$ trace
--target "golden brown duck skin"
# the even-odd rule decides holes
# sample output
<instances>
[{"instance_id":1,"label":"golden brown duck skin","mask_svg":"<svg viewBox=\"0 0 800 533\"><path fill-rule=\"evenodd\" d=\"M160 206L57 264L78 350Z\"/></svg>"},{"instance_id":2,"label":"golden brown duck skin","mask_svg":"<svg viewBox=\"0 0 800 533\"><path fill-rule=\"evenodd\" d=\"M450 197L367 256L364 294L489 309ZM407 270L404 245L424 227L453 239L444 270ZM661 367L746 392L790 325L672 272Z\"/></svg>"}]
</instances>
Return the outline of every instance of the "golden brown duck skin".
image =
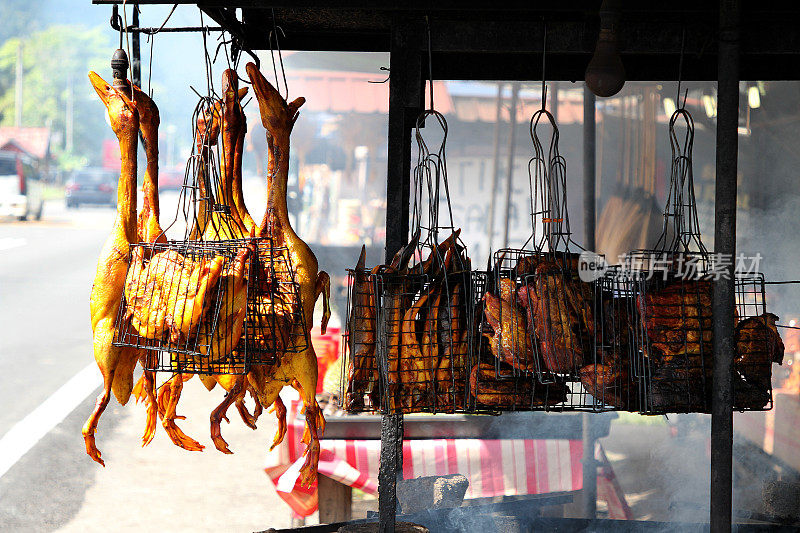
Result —
<instances>
[{"instance_id":1,"label":"golden brown duck skin","mask_svg":"<svg viewBox=\"0 0 800 533\"><path fill-rule=\"evenodd\" d=\"M522 311L513 301L503 300L487 292L484 296L484 313L487 321L493 330L492 334L484 333L490 340L490 346L493 354L502 361L520 370L531 372L535 370L534 354L528 333L525 326L525 318Z\"/></svg>"},{"instance_id":2,"label":"golden brown duck skin","mask_svg":"<svg viewBox=\"0 0 800 533\"><path fill-rule=\"evenodd\" d=\"M140 129L144 144L147 163L143 183L143 196L142 209L139 214L138 225L139 238L144 242L166 242L166 236L163 232L159 222L160 210L158 191L159 156L158 139L158 131L160 123L160 115L157 105L147 94L134 85L133 90L140 121Z\"/></svg>"},{"instance_id":3,"label":"golden brown duck skin","mask_svg":"<svg viewBox=\"0 0 800 533\"><path fill-rule=\"evenodd\" d=\"M324 427L324 418L315 398L317 379L317 359L310 338L310 330L313 324L314 307L318 296L322 295L324 309L322 322L324 326L330 314L329 303L329 278L319 274L317 259L306 243L300 239L291 227L286 200L289 164L289 141L292 128L298 116L298 110L305 100L301 97L289 103L269 84L253 63L248 63L246 67L258 102L262 123L266 130L269 156L267 175L267 208L259 230L259 236L272 238L277 245L287 247L289 262L294 270L294 281L300 286L300 307L305 319L305 332L299 323L294 325L295 331L307 340L305 350L294 354L282 354L282 364L275 371L263 374L266 378L251 380L264 406L276 401L271 392L289 383L299 391L306 410L306 427L308 431L308 443L306 451L306 460L301 470L301 482L309 486L316 477L320 449L319 436ZM277 382L277 387L268 387L271 381Z\"/></svg>"},{"instance_id":4,"label":"golden brown duck skin","mask_svg":"<svg viewBox=\"0 0 800 533\"><path fill-rule=\"evenodd\" d=\"M132 86L147 161L143 186L143 200L137 226L138 238L139 242L162 243L166 242L166 237L159 224L158 169L158 130L160 122L159 110L154 101L136 86L126 80L128 88ZM145 445L153 439L157 420L156 398L153 387L149 385L154 382L155 376L144 367L144 351L125 350L120 360L112 385L112 391L119 402L124 406L130 397L133 387L133 375L137 361L141 362L144 370L141 379L141 394L146 395L147 418L145 431L142 440Z\"/></svg>"},{"instance_id":5,"label":"golden brown duck skin","mask_svg":"<svg viewBox=\"0 0 800 533\"><path fill-rule=\"evenodd\" d=\"M106 107L112 127L119 141L121 157L121 169L118 187L117 214L111 233L101 251L90 297L90 315L93 334L94 356L103 377L104 384L93 411L82 430L87 452L96 462L105 465L95 444L95 433L98 422L109 401L113 381L121 357L126 357L126 348L113 347L114 325L124 289L130 243L137 241L136 216L137 140L139 121L135 105L122 91L118 91L93 72L89 72L89 79Z\"/></svg>"},{"instance_id":6,"label":"golden brown duck skin","mask_svg":"<svg viewBox=\"0 0 800 533\"><path fill-rule=\"evenodd\" d=\"M254 225L247 229L240 216L240 210L234 199L234 174L236 169L237 149L241 136L246 128L243 111L239 102L238 85L238 77L233 69L228 69L223 72L222 81L221 122L220 179L219 201L230 208L230 224L233 238L244 238L254 227ZM239 162L239 171L242 166Z\"/></svg>"},{"instance_id":7,"label":"golden brown duck skin","mask_svg":"<svg viewBox=\"0 0 800 533\"><path fill-rule=\"evenodd\" d=\"M772 363L782 364L785 348L776 326L777 316L771 313L766 313L760 316L746 319L738 324L735 331L736 345L736 355L734 361L734 368L740 372L744 379L753 384L761 386L766 391L770 385Z\"/></svg>"}]
</instances>

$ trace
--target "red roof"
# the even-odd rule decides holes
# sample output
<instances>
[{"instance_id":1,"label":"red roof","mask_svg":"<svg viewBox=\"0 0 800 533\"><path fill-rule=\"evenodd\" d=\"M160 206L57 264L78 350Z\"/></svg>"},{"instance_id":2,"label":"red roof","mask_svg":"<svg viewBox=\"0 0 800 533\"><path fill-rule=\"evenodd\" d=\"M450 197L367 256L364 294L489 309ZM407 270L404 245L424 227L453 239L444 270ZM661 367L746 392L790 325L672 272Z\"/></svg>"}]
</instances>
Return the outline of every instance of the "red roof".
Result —
<instances>
[{"instance_id":1,"label":"red roof","mask_svg":"<svg viewBox=\"0 0 800 533\"><path fill-rule=\"evenodd\" d=\"M317 112L340 113L388 113L388 83L368 83L372 81L381 81L380 76L372 73L312 70L294 70L287 74L287 82L291 92L290 99L300 96L307 98L303 110ZM448 81L434 81L435 109L446 115L454 115L460 120L466 122L494 122L496 117L496 92L490 91L490 95L482 91L473 95L465 94L461 90L454 96L448 89ZM558 120L561 124L583 122L583 101L563 94L559 99ZM524 91L520 96L520 104L517 109L517 123L527 122L540 105L540 97L537 91ZM505 94L505 109L507 109L510 94ZM508 110L504 114L504 120L508 120Z\"/></svg>"},{"instance_id":2,"label":"red roof","mask_svg":"<svg viewBox=\"0 0 800 533\"><path fill-rule=\"evenodd\" d=\"M36 128L0 127L0 149L17 147L36 159L45 159L49 154L50 130L47 128Z\"/></svg>"}]
</instances>

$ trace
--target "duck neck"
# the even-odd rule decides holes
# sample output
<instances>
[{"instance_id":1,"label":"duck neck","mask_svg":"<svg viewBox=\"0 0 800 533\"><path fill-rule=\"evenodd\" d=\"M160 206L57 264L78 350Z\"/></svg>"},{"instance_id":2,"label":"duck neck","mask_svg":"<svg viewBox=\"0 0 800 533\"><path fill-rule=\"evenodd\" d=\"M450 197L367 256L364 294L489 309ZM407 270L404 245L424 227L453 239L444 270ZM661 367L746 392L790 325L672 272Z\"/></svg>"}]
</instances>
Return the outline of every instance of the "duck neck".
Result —
<instances>
[{"instance_id":1,"label":"duck neck","mask_svg":"<svg viewBox=\"0 0 800 533\"><path fill-rule=\"evenodd\" d=\"M142 127L142 131L145 142L145 149L147 161L143 185L143 193L144 193L142 210L144 214L151 214L157 221L160 216L160 212L158 192L158 175L159 167L158 160L159 156L158 145L158 126L148 125Z\"/></svg>"},{"instance_id":2,"label":"duck neck","mask_svg":"<svg viewBox=\"0 0 800 533\"><path fill-rule=\"evenodd\" d=\"M262 226L262 235L268 235L270 228L278 232L286 228L291 228L288 217L287 196L288 171L289 167L289 136L287 131L286 135L276 137L268 135L267 197L267 205Z\"/></svg>"},{"instance_id":3,"label":"duck neck","mask_svg":"<svg viewBox=\"0 0 800 533\"><path fill-rule=\"evenodd\" d=\"M136 219L137 199L137 140L138 128L131 133L120 136L121 171L117 191L117 202L118 222L124 232L128 242L137 242L137 223Z\"/></svg>"}]
</instances>

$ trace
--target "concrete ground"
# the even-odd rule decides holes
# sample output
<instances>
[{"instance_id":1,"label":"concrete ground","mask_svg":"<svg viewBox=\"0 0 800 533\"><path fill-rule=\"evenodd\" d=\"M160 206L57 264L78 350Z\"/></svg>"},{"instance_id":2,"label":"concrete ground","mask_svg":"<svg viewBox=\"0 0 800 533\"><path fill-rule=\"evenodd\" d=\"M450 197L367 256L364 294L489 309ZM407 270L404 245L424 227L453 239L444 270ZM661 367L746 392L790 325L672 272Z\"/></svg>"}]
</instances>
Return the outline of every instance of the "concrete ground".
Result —
<instances>
[{"instance_id":1,"label":"concrete ground","mask_svg":"<svg viewBox=\"0 0 800 533\"><path fill-rule=\"evenodd\" d=\"M290 509L278 496L263 468L269 444L276 428L274 415L264 412L258 423L259 429L255 432L243 424L234 409L229 412L230 424L222 423L222 433L234 454L226 455L216 450L210 440L208 416L223 395L216 389L209 393L196 378L185 384L178 412L188 418L178 423L185 432L206 446L204 452L188 452L173 445L161 427L152 443L143 449L139 443L145 420L144 406L131 405L114 409L127 412L113 431L99 431L99 447L107 451L106 468L96 468L93 485L86 491L83 504L73 518L58 531L66 532L108 531L110 527L116 531L251 531L290 526Z\"/></svg>"}]
</instances>

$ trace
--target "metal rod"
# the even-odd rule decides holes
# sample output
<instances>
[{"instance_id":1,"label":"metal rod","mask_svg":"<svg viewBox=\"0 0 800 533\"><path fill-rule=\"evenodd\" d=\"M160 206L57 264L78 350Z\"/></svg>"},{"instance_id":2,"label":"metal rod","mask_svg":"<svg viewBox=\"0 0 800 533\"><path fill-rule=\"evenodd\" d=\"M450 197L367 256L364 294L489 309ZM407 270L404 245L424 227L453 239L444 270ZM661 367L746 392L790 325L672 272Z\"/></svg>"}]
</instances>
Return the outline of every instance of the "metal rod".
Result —
<instances>
[{"instance_id":1,"label":"metal rod","mask_svg":"<svg viewBox=\"0 0 800 533\"><path fill-rule=\"evenodd\" d=\"M408 242L411 167L411 128L421 107L422 68L420 56L411 54L409 44L412 37L410 26L402 21L394 21L392 25L390 60L387 190L385 259L388 264L396 252ZM396 485L402 474L403 454L402 450L403 414L383 414L381 422L381 445L379 479L379 532L384 533L394 532L397 509Z\"/></svg>"},{"instance_id":2,"label":"metal rod","mask_svg":"<svg viewBox=\"0 0 800 533\"><path fill-rule=\"evenodd\" d=\"M734 318L735 296L733 262L725 268L728 276L722 276L714 282L712 312L714 317L713 334L713 381L711 431L711 465L710 532L715 533L730 532L732 523L732 490L733 392L732 365L734 353ZM718 94L716 165L715 224L715 252L733 258L736 250L736 220L739 82L739 0L721 0L719 16Z\"/></svg>"},{"instance_id":3,"label":"metal rod","mask_svg":"<svg viewBox=\"0 0 800 533\"><path fill-rule=\"evenodd\" d=\"M504 235L503 233L503 248L509 247L509 219L511 204L511 199L513 188L513 173L515 150L515 135L517 123L517 115L518 99L520 88L520 82L513 82L512 89L511 100L509 110L510 115L509 130L509 141L507 167L507 176L505 206Z\"/></svg>"},{"instance_id":4,"label":"metal rod","mask_svg":"<svg viewBox=\"0 0 800 533\"><path fill-rule=\"evenodd\" d=\"M596 247L595 235L596 231L596 177L595 173L596 153L595 96L588 87L584 84L583 101L583 175L584 245L588 251L595 251ZM597 481L597 465L595 459L595 438L592 414L583 412L582 416L583 442L583 497L582 501L583 517L589 519L596 519Z\"/></svg>"},{"instance_id":5,"label":"metal rod","mask_svg":"<svg viewBox=\"0 0 800 533\"><path fill-rule=\"evenodd\" d=\"M549 94L550 110L553 117L557 124L559 120L559 93L560 85L558 81L552 81L549 85Z\"/></svg>"},{"instance_id":6,"label":"metal rod","mask_svg":"<svg viewBox=\"0 0 800 533\"><path fill-rule=\"evenodd\" d=\"M132 81L134 85L141 88L141 60L140 37L140 33L133 33L131 38L132 42ZM133 7L133 25L138 27L139 21L139 11L138 4Z\"/></svg>"},{"instance_id":7,"label":"metal rod","mask_svg":"<svg viewBox=\"0 0 800 533\"><path fill-rule=\"evenodd\" d=\"M226 29L218 26L206 27L201 26L183 27L166 27L162 28L154 27L138 27L138 24L132 24L128 26L126 31L123 26L123 30L133 34L140 34L142 33L152 35L159 33L179 33L202 32L221 32L226 31Z\"/></svg>"},{"instance_id":8,"label":"metal rod","mask_svg":"<svg viewBox=\"0 0 800 533\"><path fill-rule=\"evenodd\" d=\"M503 97L502 95L504 84L498 82L497 86L496 117L494 130L492 179L491 183L490 192L491 196L489 212L488 247L487 253L492 251L493 243L496 208L496 190L499 176L500 164L500 134L502 118L502 111Z\"/></svg>"},{"instance_id":9,"label":"metal rod","mask_svg":"<svg viewBox=\"0 0 800 533\"><path fill-rule=\"evenodd\" d=\"M584 216L584 245L587 250L595 251L596 245L595 237L596 221L596 133L595 110L596 97L586 85L584 85L583 104L583 174L584 194L583 198Z\"/></svg>"}]
</instances>

